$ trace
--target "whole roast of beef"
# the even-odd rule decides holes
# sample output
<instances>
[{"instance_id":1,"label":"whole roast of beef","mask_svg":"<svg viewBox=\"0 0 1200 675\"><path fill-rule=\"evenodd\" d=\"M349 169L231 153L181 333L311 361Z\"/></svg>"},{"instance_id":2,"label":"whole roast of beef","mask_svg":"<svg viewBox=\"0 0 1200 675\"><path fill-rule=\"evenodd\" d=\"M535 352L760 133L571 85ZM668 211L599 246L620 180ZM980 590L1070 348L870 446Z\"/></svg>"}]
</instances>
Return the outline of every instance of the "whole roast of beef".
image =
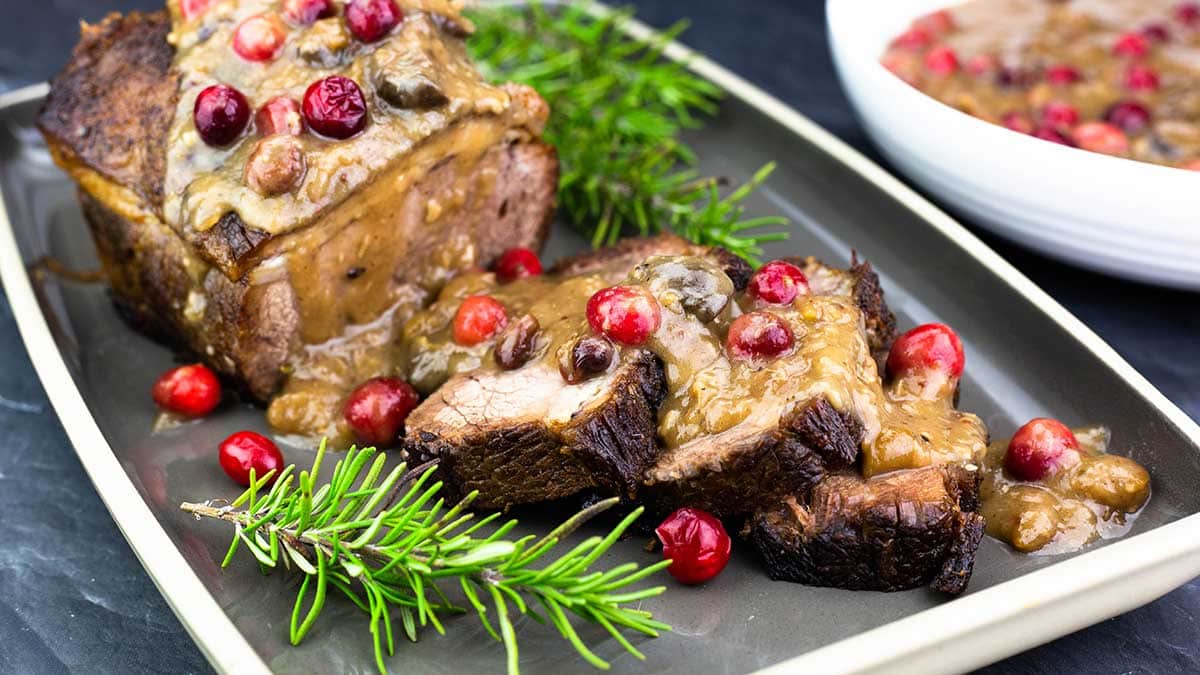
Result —
<instances>
[{"instance_id":1,"label":"whole roast of beef","mask_svg":"<svg viewBox=\"0 0 1200 675\"><path fill-rule=\"evenodd\" d=\"M865 262L841 271L813 259L793 259L808 279L804 301L775 312L797 330L796 347L777 363L731 366L721 347L732 320L759 309L745 292L752 270L736 256L669 236L626 240L614 247L562 261L541 277L504 286L483 270L507 247L540 248L554 209L557 164L553 150L540 140L546 105L527 87L486 85L467 61L462 41L471 27L449 4L428 0L408 11L395 49L435 55L417 76L427 97L395 97L412 72L391 72L383 51L349 52L337 66L374 72L373 106L451 106L455 112L406 129L415 144L399 143L372 168L303 203L284 226L261 219L274 202L251 196L204 221L180 215L212 208L212 192L179 194L178 172L194 158L178 153L180 116L194 98L196 73L176 48L230 29L219 21L179 43L179 11L112 16L87 27L64 72L54 82L38 122L56 161L72 176L119 309L138 327L193 353L261 401L303 397L340 371L350 384L401 365L427 397L408 419L404 450L415 461L437 460L450 490L478 493L477 506L499 509L587 494L617 495L663 514L681 506L698 506L744 528L773 578L854 589L898 590L927 585L952 594L965 588L982 531L976 473L967 462L941 462L864 477L864 455L880 432L880 411L890 406L878 369L896 331L876 274ZM582 305L595 290L620 283L637 285L663 304L666 327L646 345L623 346L589 332ZM478 289L492 290L512 314L508 327L487 343L467 349L444 338L455 307ZM372 124L412 124L416 110L392 117L381 107ZM308 419L312 409L292 406L278 414ZM347 383L341 383L318 401L339 400ZM696 350L674 341L692 335Z\"/></svg>"},{"instance_id":2,"label":"whole roast of beef","mask_svg":"<svg viewBox=\"0 0 1200 675\"><path fill-rule=\"evenodd\" d=\"M553 149L538 138L548 109L533 90L512 85L479 91L481 103L508 102L501 112L467 101L449 103L467 111L396 156L311 217L273 233L247 224L235 208L201 231L170 220L163 205L172 195L164 189L173 119L192 102L180 100L186 77L177 70L171 15L164 11L109 16L96 25L86 25L65 69L54 80L38 121L54 158L78 183L81 204L119 308L135 325L182 346L263 402L279 390L310 346L335 343L356 325L370 325L386 315L396 327L429 300L455 270L488 263L511 246L540 247L553 214L558 164ZM445 57L454 66L436 69L446 90L478 75L466 65L462 22L405 7L405 24L391 40ZM382 113L372 116L372 124L398 124ZM481 146L479 129L500 129ZM261 104L268 93L245 92L254 104ZM359 54L347 67L370 58Z\"/></svg>"}]
</instances>

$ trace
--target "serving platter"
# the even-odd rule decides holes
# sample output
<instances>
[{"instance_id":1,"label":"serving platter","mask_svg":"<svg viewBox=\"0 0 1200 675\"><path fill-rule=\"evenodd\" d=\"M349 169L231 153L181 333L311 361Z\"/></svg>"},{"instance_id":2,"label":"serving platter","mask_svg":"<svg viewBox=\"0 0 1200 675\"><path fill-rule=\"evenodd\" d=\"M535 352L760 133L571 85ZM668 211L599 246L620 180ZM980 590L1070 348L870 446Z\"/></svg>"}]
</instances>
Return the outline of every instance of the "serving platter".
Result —
<instances>
[{"instance_id":1,"label":"serving platter","mask_svg":"<svg viewBox=\"0 0 1200 675\"><path fill-rule=\"evenodd\" d=\"M808 672L949 672L980 665L1152 600L1200 573L1200 429L1088 329L956 223L886 173L781 103L701 57L690 66L730 93L717 116L691 138L706 172L743 180L765 161L778 160L779 170L749 202L750 215L783 214L790 219L791 240L769 248L769 255L812 254L843 265L855 250L875 265L902 327L937 319L953 325L966 342L968 364L961 407L979 413L998 437L1032 416L1049 413L1073 424L1101 422L1114 428L1114 450L1133 456L1154 475L1154 496L1129 537L1068 557L1023 556L985 539L968 594L951 602L924 590L889 595L812 588L766 580L749 550L738 550L727 572L701 588L676 587L644 605L676 630L657 640L638 643L648 660L640 663L595 630L583 635L618 672L742 672L771 667ZM223 672L371 672L374 668L365 621L349 603L331 603L303 646L286 644L295 579L282 574L263 576L246 559L220 571L229 530L216 523L198 523L177 510L179 502L233 496L229 483L216 466L214 447L229 433L240 428L265 429L260 410L229 404L213 419L155 434L148 392L155 376L174 362L170 351L129 330L114 314L103 287L29 273L34 262L49 255L76 269L93 269L96 258L69 182L51 163L31 122L46 90L35 86L0 97L0 274L31 358L87 472L147 571L216 669ZM404 672L500 671L504 649L488 639L472 617L449 620L445 637L427 631L418 644L401 643L387 665ZM527 621L518 625L525 673L590 670L553 632ZM581 248L584 243L559 225L547 250L549 259ZM610 559L652 562L639 536L615 546ZM545 529L554 515L520 514L529 527ZM305 465L312 453L285 447L288 460ZM689 51L673 44L667 56L688 59Z\"/></svg>"}]
</instances>

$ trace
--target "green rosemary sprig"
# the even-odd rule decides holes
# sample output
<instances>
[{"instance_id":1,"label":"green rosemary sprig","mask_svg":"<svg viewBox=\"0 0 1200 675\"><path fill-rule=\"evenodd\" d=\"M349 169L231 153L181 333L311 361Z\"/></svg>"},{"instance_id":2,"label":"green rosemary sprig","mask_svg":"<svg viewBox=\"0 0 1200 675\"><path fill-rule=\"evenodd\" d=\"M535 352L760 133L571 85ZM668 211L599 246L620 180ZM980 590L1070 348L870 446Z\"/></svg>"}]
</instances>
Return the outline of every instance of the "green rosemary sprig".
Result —
<instances>
[{"instance_id":1,"label":"green rosemary sprig","mask_svg":"<svg viewBox=\"0 0 1200 675\"><path fill-rule=\"evenodd\" d=\"M654 636L671 628L631 605L664 592L663 586L632 590L626 588L665 568L669 560L642 568L630 562L602 572L591 568L642 512L640 508L627 515L606 537L592 536L547 564L536 565L548 558L560 541L588 519L618 502L617 498L603 501L573 516L545 537L506 538L518 522L498 523L499 513L476 520L467 509L475 494L449 506L437 495L443 483L433 481L433 465L408 471L404 463L385 473L386 456L372 449L352 449L337 461L328 484L316 483L326 451L323 443L311 468L296 474L294 465L286 467L271 484L272 474L251 479L251 487L229 505L185 503L180 506L186 512L233 523L235 533L222 567L228 566L242 545L265 568L292 567L304 574L290 621L290 642L299 645L316 621L330 592L340 593L368 615L378 669L385 673L384 654L394 655L395 620L408 640L417 641L419 628L430 626L444 634L443 615L475 611L487 632L506 647L508 673L518 673L518 649L512 616L519 613L553 626L590 664L606 670L609 664L587 648L571 624L570 614L601 626L632 655L644 659L622 631ZM446 592L462 594L462 606L451 601Z\"/></svg>"},{"instance_id":2,"label":"green rosemary sprig","mask_svg":"<svg viewBox=\"0 0 1200 675\"><path fill-rule=\"evenodd\" d=\"M533 86L548 102L552 111L544 135L558 150L561 170L558 201L569 217L598 246L614 243L622 234L671 230L700 244L720 245L755 263L764 242L787 238L785 232L762 229L787 222L780 217L744 218L742 201L769 176L775 165L764 165L751 180L722 197L720 179L702 176L695 168L695 152L679 138L681 130L700 127L699 117L715 112L721 90L678 63L661 57L666 45L686 29L686 21L677 23L649 42L630 36L621 28L634 14L629 9L592 13L579 1L551 11L535 1L525 7L482 6L470 14L478 29L469 43L474 58L486 75L495 80L512 80Z\"/></svg>"}]
</instances>

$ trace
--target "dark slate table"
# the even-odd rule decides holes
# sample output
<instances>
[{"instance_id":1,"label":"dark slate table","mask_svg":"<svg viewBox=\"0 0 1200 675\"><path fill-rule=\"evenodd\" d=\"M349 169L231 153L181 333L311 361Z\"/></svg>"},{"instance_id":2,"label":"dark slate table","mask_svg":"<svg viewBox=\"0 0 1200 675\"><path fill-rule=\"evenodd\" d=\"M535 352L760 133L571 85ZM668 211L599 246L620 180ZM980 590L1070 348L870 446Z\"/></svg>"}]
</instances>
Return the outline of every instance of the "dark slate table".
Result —
<instances>
[{"instance_id":1,"label":"dark slate table","mask_svg":"<svg viewBox=\"0 0 1200 675\"><path fill-rule=\"evenodd\" d=\"M51 409L22 346L7 301L0 301L0 435L5 445L0 460L0 672L209 672L209 667L140 566L92 488ZM639 0L640 16L660 28L685 15L693 21L684 41L761 86L854 145L875 157L843 96L827 54L823 3L818 0ZM989 238L989 242L1099 333L1193 418L1200 418L1200 296L1116 281L1061 265ZM1200 583L1199 579L1145 607L994 665L994 672L1042 672L1155 673L1200 671ZM97 20L107 10L155 9L161 0L54 0L39 2L6 2L0 27L0 91L45 79L60 67L77 35L77 19Z\"/></svg>"}]
</instances>

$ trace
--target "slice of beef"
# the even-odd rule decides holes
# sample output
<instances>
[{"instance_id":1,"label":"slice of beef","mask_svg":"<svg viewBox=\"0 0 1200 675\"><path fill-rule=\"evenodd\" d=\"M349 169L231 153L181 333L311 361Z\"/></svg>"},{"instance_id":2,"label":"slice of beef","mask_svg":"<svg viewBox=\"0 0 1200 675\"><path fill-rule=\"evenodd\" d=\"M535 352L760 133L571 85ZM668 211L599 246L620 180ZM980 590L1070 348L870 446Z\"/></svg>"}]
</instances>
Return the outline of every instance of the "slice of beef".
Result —
<instances>
[{"instance_id":1,"label":"slice of beef","mask_svg":"<svg viewBox=\"0 0 1200 675\"><path fill-rule=\"evenodd\" d=\"M273 236L247 225L231 210L206 232L186 232L164 220L164 183L169 132L179 99L180 77L173 69L174 50L167 38L171 25L167 12L110 14L98 24L86 25L67 65L53 83L38 121L55 161L79 184L80 199L118 305L136 326L185 348L261 400L272 397L317 346L326 357L336 351L340 339L364 326L397 325L435 296L440 285L457 270L488 265L501 251L514 246L540 248L554 211L557 165L554 150L539 140L547 112L545 104L531 89L505 85L500 95L512 103L502 114L489 112L499 98L430 137L308 224ZM443 41L438 53L460 54L461 39L441 31L425 30L426 39ZM382 373L355 367L346 378L357 381ZM428 18L415 11L408 17L411 27L427 28ZM338 368L366 362L346 354ZM246 92L255 104L268 92Z\"/></svg>"},{"instance_id":2,"label":"slice of beef","mask_svg":"<svg viewBox=\"0 0 1200 675\"><path fill-rule=\"evenodd\" d=\"M787 495L805 493L827 475L856 465L863 433L862 423L850 412L848 387L854 377L877 378L871 356L887 349L894 336L895 321L885 302L876 274L866 262L842 271L810 258L794 260L805 270L813 295L848 298L846 304L857 308L863 317L861 325L843 327L848 345L836 355L838 363L827 369L835 381L826 383L840 404L835 405L826 394L799 400L794 397L817 386L806 373L791 380L778 397L757 401L755 413L746 421L723 432L697 439L663 452L646 473L644 497L656 512L665 513L683 506L701 508L722 517L737 517L774 504ZM798 349L805 349L804 338L800 338Z\"/></svg>"},{"instance_id":3,"label":"slice of beef","mask_svg":"<svg viewBox=\"0 0 1200 675\"><path fill-rule=\"evenodd\" d=\"M970 577L976 550L983 533L984 521L978 510L979 472L955 464L894 472L866 479L854 473L827 476L810 492L789 497L774 507L757 513L748 524L749 536L760 553L770 578L814 585L860 590L897 591L926 585L951 595L963 592Z\"/></svg>"},{"instance_id":4,"label":"slice of beef","mask_svg":"<svg viewBox=\"0 0 1200 675\"><path fill-rule=\"evenodd\" d=\"M555 500L586 491L632 498L637 494L645 470L659 454L657 410L667 390L662 363L648 349L626 348L615 351L616 362L604 374L570 384L557 366L543 359L513 370L482 368L451 377L408 417L405 450L417 461L440 460L442 480L462 494L478 490L477 507L498 508ZM747 279L745 262L724 252L696 246L673 236L626 240L614 247L560 261L548 273L565 278L596 274L606 283L616 283L644 259L656 255L707 255L732 278Z\"/></svg>"}]
</instances>

